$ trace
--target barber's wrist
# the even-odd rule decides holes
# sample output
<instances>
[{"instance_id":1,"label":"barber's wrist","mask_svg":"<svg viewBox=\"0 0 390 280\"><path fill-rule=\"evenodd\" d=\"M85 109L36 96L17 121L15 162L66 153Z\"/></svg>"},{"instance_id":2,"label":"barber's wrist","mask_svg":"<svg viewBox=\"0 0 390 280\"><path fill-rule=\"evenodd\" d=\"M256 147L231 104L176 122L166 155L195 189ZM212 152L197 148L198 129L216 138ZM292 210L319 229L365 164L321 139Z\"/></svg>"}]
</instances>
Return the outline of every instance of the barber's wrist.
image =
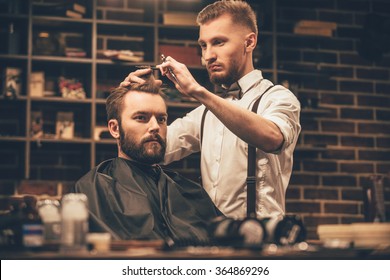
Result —
<instances>
[{"instance_id":1,"label":"barber's wrist","mask_svg":"<svg viewBox=\"0 0 390 280\"><path fill-rule=\"evenodd\" d=\"M195 89L190 92L190 97L194 98L200 102L202 102L203 99L207 98L207 95L211 93L204 87L200 85L198 85Z\"/></svg>"}]
</instances>

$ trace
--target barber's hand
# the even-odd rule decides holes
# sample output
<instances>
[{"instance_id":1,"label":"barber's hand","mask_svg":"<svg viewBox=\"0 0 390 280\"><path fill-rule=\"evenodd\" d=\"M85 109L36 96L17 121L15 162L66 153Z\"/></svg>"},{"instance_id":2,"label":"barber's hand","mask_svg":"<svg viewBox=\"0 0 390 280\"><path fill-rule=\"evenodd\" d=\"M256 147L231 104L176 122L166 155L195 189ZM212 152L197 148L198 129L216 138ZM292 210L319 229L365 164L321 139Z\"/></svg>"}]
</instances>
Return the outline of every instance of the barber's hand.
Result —
<instances>
[{"instance_id":1,"label":"barber's hand","mask_svg":"<svg viewBox=\"0 0 390 280\"><path fill-rule=\"evenodd\" d=\"M152 70L151 68L147 68L143 69L139 69L135 71L130 73L120 84L119 86L124 87L128 86L133 83L143 84L145 83L145 79L141 78L144 76L147 76L151 74ZM162 81L160 80L154 80L155 85L159 87L162 85Z\"/></svg>"},{"instance_id":2,"label":"barber's hand","mask_svg":"<svg viewBox=\"0 0 390 280\"><path fill-rule=\"evenodd\" d=\"M202 87L194 78L188 69L185 64L180 63L171 57L169 55L162 64L156 66L160 69L162 76L167 76L175 85L178 90L184 95L196 98L196 94L197 90Z\"/></svg>"}]
</instances>

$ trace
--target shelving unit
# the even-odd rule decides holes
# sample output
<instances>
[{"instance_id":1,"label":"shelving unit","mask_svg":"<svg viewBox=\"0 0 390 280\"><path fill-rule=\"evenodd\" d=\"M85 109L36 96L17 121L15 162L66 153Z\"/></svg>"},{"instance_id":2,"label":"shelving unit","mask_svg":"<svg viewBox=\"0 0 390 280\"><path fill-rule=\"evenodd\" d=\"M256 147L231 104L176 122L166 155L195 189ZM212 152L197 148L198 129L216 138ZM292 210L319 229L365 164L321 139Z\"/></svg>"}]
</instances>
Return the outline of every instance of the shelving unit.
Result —
<instances>
[{"instance_id":1,"label":"shelving unit","mask_svg":"<svg viewBox=\"0 0 390 280\"><path fill-rule=\"evenodd\" d=\"M11 26L18 35L18 48L10 48L4 43L0 48L0 71L8 67L20 68L22 85L19 96L15 99L7 99L0 96L0 153L8 161L4 164L0 164L0 180L45 180L72 181L80 177L102 160L116 156L117 150L114 139L95 139L95 129L106 125L105 102L109 88L117 86L139 64L154 65L160 62L159 46L168 44L191 47L197 46L198 26L164 25L163 17L165 12L198 12L209 2L200 0L191 0L183 4L182 0L136 0L132 1L120 0L110 1L96 0L78 1L87 7L83 18L79 19L42 13L36 7L33 0L25 2L8 0L0 2L0 41L9 43L6 30ZM262 69L264 76L277 83L276 30L274 1L265 0L255 1L247 1L258 11L260 32L259 45L255 52L255 67ZM56 84L59 76L80 79L87 95L82 99L65 98L58 95L40 97L32 96L29 88L32 72L45 72L45 80ZM59 139L55 137L56 112L73 112L75 122L74 137L70 139ZM102 56L102 52L108 49L129 49L144 55L144 62L116 62ZM198 103L186 102L168 101L170 121L196 107ZM46 137L35 139L31 134L31 112L43 112L43 127ZM206 71L200 64L188 65L192 73L200 83L213 90ZM85 57L66 57L62 49L64 45L85 50ZM41 39L37 34L47 34L39 44L48 44L46 49L40 47L37 41ZM165 83L171 85L170 81L162 78ZM51 47L55 48L50 52L45 51ZM66 43L57 45L59 41Z\"/></svg>"},{"instance_id":2,"label":"shelving unit","mask_svg":"<svg viewBox=\"0 0 390 280\"><path fill-rule=\"evenodd\" d=\"M78 19L44 12L31 0L27 3L9 0L0 2L1 41L7 43L0 47L0 71L10 67L21 68L21 89L17 98L8 99L0 94L0 153L8 159L5 165L0 163L0 180L47 180L70 181L75 180L101 161L118 154L114 139L96 139L94 134L97 127L106 125L105 102L109 88L117 86L139 64L155 65L159 63L159 44L171 44L187 46L197 46L198 27L166 26L161 18L166 11L182 11L183 4L176 0L96 1L77 1L86 7L86 12L82 19ZM84 99L73 99L61 97L55 88L55 96L32 97L29 86L33 72L44 72L46 81L56 84L59 76L79 79L83 85L86 95ZM56 114L61 111L73 113L75 125L72 139L59 139L55 136L56 124ZM144 57L142 63L113 61L102 56L102 52L109 49L123 50L128 49L142 53ZM36 140L31 134L31 112L42 112L44 137ZM183 114L196 107L197 103L168 101L169 111L178 114ZM65 57L62 46L82 48L86 53L85 57ZM203 67L195 65L188 66L200 80L208 83L207 73ZM7 47L9 36L7 29L11 27L16 34L18 48ZM190 12L201 9L202 1L193 0L183 9ZM2 80L1 87L6 83ZM46 48L41 48L42 43Z\"/></svg>"}]
</instances>

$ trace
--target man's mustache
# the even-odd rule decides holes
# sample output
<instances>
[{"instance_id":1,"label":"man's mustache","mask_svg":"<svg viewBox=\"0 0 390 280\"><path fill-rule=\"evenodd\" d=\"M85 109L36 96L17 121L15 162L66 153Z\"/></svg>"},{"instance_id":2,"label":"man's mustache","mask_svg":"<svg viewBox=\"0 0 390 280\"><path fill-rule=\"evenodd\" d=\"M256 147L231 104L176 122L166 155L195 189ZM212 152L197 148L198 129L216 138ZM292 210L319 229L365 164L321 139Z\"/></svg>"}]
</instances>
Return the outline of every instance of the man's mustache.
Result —
<instances>
[{"instance_id":1,"label":"man's mustache","mask_svg":"<svg viewBox=\"0 0 390 280\"><path fill-rule=\"evenodd\" d=\"M165 140L159 135L157 134L153 136L150 136L142 140L142 144L146 143L147 142L154 141L158 142L161 146L164 146L165 144Z\"/></svg>"}]
</instances>

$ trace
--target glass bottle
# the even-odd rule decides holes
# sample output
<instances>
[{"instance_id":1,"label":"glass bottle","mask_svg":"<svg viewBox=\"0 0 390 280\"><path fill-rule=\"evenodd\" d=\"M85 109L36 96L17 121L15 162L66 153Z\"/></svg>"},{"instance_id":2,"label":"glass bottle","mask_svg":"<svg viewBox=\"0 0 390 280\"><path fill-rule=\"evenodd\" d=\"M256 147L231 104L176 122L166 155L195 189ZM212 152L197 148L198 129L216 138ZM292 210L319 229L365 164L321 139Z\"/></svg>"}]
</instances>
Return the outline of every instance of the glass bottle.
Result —
<instances>
[{"instance_id":1,"label":"glass bottle","mask_svg":"<svg viewBox=\"0 0 390 280\"><path fill-rule=\"evenodd\" d=\"M36 207L36 198L32 196L24 196L24 206L22 209L23 214L22 227L22 240L24 248L31 249L42 247L44 244L44 228Z\"/></svg>"}]
</instances>

